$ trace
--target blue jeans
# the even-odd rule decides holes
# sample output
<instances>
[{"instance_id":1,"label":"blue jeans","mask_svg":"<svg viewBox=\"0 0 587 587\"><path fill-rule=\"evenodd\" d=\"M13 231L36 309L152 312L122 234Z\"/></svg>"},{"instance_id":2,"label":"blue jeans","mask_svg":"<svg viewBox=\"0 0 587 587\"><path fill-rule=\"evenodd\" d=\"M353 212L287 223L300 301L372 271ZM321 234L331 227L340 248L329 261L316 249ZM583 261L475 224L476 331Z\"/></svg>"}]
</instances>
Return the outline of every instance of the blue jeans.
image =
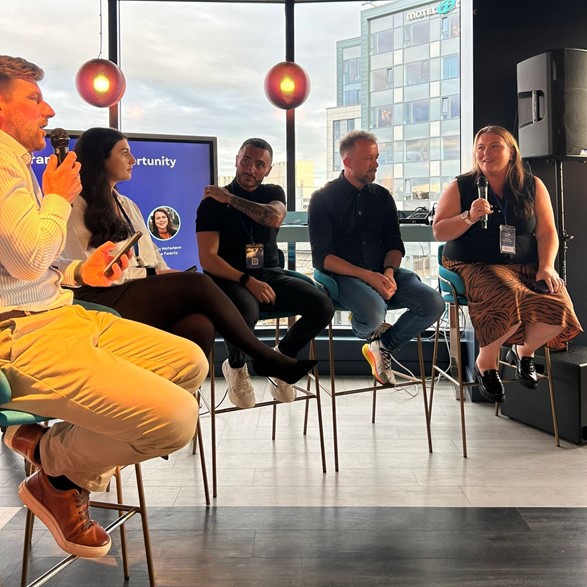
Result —
<instances>
[{"instance_id":1,"label":"blue jeans","mask_svg":"<svg viewBox=\"0 0 587 587\"><path fill-rule=\"evenodd\" d=\"M418 275L409 270L401 268L394 273L398 291L388 301L384 300L378 292L358 278L339 275L332 275L339 285L339 295L338 302L350 311L352 315L351 323L353 331L358 338L369 339L375 330L384 322L387 310L408 309L399 318L381 337L382 344L391 351L396 350L438 320L445 310L445 303L439 292L422 283Z\"/></svg>"}]
</instances>

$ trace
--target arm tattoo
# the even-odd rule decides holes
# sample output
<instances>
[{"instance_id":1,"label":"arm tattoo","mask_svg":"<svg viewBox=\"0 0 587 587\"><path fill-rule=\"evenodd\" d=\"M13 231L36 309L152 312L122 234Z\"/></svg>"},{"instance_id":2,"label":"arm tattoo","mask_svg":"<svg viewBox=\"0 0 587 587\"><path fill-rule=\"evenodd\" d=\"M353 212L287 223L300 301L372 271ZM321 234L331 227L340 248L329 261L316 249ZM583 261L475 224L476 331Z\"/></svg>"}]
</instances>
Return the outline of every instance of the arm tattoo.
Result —
<instances>
[{"instance_id":1,"label":"arm tattoo","mask_svg":"<svg viewBox=\"0 0 587 587\"><path fill-rule=\"evenodd\" d=\"M278 226L282 219L282 216L278 210L271 204L261 204L244 199L234 195L231 195L229 202L232 207L241 212L260 224L271 227Z\"/></svg>"}]
</instances>

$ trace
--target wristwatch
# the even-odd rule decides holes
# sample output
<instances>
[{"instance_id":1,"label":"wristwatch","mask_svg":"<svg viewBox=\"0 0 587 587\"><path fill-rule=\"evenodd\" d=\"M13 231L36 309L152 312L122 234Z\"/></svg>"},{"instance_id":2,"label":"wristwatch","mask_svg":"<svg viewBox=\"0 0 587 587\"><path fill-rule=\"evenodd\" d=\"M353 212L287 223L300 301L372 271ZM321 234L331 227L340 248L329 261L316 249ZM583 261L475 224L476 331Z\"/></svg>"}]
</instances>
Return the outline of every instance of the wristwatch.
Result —
<instances>
[{"instance_id":1,"label":"wristwatch","mask_svg":"<svg viewBox=\"0 0 587 587\"><path fill-rule=\"evenodd\" d=\"M474 222L472 222L469 218L469 211L467 210L465 211L463 211L460 216L461 218L467 225L471 226L476 223Z\"/></svg>"},{"instance_id":2,"label":"wristwatch","mask_svg":"<svg viewBox=\"0 0 587 587\"><path fill-rule=\"evenodd\" d=\"M83 262L79 262L76 266L74 270L74 276L73 274L74 282L76 285L81 286L85 285L83 281L82 274L82 270Z\"/></svg>"},{"instance_id":3,"label":"wristwatch","mask_svg":"<svg viewBox=\"0 0 587 587\"><path fill-rule=\"evenodd\" d=\"M240 277L238 282L241 286L245 286L248 281L249 281L250 277L250 275L246 273L243 273Z\"/></svg>"}]
</instances>

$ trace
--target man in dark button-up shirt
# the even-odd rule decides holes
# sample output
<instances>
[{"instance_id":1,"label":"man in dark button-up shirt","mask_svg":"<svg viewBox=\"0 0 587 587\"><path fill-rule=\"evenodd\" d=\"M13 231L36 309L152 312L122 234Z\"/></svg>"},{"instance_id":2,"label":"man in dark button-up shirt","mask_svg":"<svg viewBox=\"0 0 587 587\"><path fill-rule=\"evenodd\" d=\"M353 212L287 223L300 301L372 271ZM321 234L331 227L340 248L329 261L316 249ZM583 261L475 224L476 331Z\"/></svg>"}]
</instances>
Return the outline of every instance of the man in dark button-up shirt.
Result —
<instances>
[{"instance_id":1,"label":"man in dark button-up shirt","mask_svg":"<svg viewBox=\"0 0 587 587\"><path fill-rule=\"evenodd\" d=\"M313 194L308 211L308 220L313 261L315 267L332 275L339 287L338 301L351 311L353 332L369 342L363 346L363 353L370 365L374 376L382 383L395 383L391 353L432 324L443 314L445 306L440 293L421 282L416 274L400 267L405 250L401 237L395 202L387 189L374 183L378 166L377 160L379 153L375 135L365 131L352 131L340 141L340 153L344 167L340 176ZM384 322L387 310L407 308L393 326Z\"/></svg>"}]
</instances>

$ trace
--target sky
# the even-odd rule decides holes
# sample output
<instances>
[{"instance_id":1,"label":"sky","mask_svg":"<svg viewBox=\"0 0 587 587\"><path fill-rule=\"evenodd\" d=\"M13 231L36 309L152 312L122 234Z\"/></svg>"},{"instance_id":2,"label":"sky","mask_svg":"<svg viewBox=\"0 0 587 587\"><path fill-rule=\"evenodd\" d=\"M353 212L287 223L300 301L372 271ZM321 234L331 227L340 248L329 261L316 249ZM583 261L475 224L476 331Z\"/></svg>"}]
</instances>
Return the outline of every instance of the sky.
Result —
<instances>
[{"instance_id":1,"label":"sky","mask_svg":"<svg viewBox=\"0 0 587 587\"><path fill-rule=\"evenodd\" d=\"M264 78L269 68L285 58L285 22L283 5L161 1L157 2L122 1L120 12L121 47L120 64L127 81L127 90L122 102L121 131L128 132L212 136L218 137L218 175L231 175L234 169L234 157L242 141L251 136L262 136L274 146L275 161L285 160L285 112L272 106L264 95ZM99 56L102 44L102 57L107 58L107 0L2 0L2 16L0 20L0 53L21 56L42 66L47 75L41 86L47 100L58 113L50 125L75 130L108 125L108 112L85 104L75 91L75 74L83 62ZM336 41L356 37L360 35L360 11L386 2L347 2L299 4L295 7L296 48L295 61L305 69L312 81L308 100L296 112L296 160L314 160L318 176L324 173L326 162L326 109L336 106ZM100 39L100 5L102 9L102 43Z\"/></svg>"}]
</instances>

